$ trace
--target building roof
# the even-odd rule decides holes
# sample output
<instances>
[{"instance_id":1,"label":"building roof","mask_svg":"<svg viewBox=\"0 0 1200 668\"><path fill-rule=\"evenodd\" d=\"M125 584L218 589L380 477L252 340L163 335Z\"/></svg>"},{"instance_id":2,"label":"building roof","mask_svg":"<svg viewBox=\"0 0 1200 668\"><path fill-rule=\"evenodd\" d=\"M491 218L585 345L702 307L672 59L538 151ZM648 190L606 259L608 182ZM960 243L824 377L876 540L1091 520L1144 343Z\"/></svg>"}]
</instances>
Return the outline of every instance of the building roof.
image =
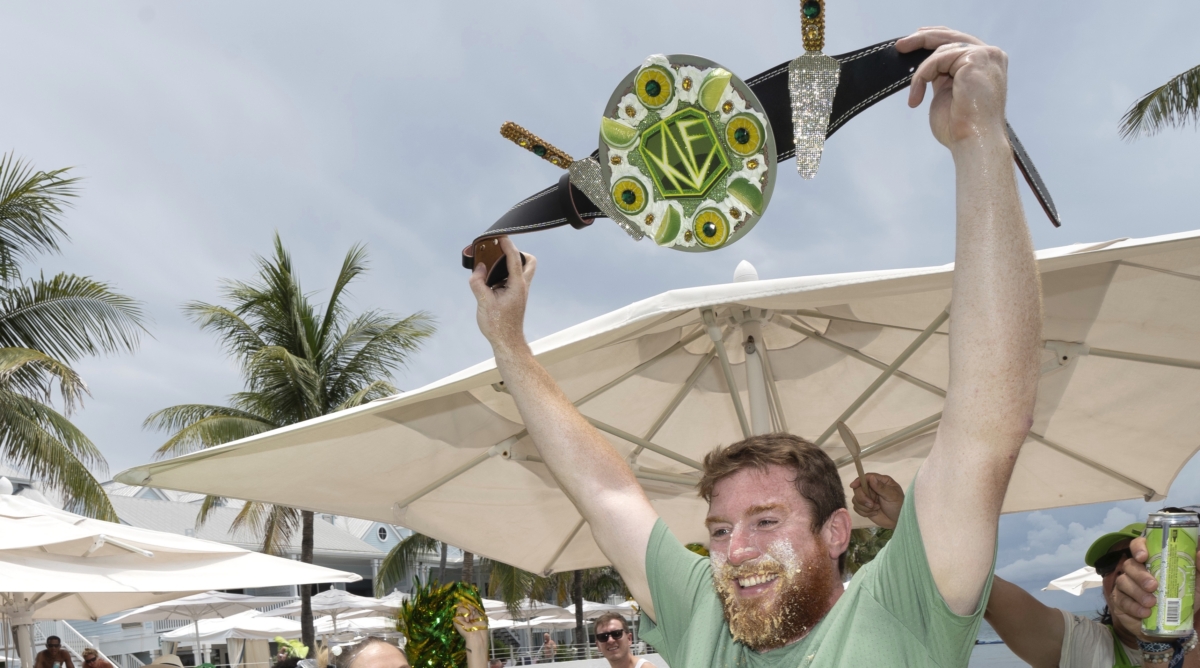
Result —
<instances>
[{"instance_id":1,"label":"building roof","mask_svg":"<svg viewBox=\"0 0 1200 668\"><path fill-rule=\"evenodd\" d=\"M163 489L129 485L110 480L102 484L110 498L115 497L128 497L200 504L206 495L202 494ZM242 502L238 501L236 504L239 508Z\"/></svg>"},{"instance_id":2,"label":"building roof","mask_svg":"<svg viewBox=\"0 0 1200 668\"><path fill-rule=\"evenodd\" d=\"M122 522L137 527L192 536L254 550L261 549L261 539L250 530L244 529L231 533L230 528L239 508L226 506L213 509L205 523L197 528L196 519L200 508L199 504L110 494L110 500ZM326 521L314 521L314 554L319 556L381 558L385 553ZM295 531L287 548L287 554L298 554L300 550L300 531Z\"/></svg>"}]
</instances>

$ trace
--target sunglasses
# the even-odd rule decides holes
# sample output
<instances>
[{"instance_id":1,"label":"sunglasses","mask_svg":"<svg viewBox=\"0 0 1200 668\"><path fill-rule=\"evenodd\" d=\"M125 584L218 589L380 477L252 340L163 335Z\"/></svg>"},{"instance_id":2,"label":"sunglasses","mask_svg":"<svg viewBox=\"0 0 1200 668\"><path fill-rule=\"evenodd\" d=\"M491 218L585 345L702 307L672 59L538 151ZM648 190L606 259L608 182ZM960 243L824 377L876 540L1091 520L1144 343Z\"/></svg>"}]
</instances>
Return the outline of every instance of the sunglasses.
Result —
<instances>
[{"instance_id":1,"label":"sunglasses","mask_svg":"<svg viewBox=\"0 0 1200 668\"><path fill-rule=\"evenodd\" d=\"M1097 559L1094 567L1097 574L1103 577L1113 573L1123 560L1133 557L1132 556L1131 550L1127 548L1114 552L1110 552Z\"/></svg>"},{"instance_id":2,"label":"sunglasses","mask_svg":"<svg viewBox=\"0 0 1200 668\"><path fill-rule=\"evenodd\" d=\"M623 629L618 629L608 632L596 633L596 638L598 642L607 642L610 638L615 639L621 639L626 631Z\"/></svg>"}]
</instances>

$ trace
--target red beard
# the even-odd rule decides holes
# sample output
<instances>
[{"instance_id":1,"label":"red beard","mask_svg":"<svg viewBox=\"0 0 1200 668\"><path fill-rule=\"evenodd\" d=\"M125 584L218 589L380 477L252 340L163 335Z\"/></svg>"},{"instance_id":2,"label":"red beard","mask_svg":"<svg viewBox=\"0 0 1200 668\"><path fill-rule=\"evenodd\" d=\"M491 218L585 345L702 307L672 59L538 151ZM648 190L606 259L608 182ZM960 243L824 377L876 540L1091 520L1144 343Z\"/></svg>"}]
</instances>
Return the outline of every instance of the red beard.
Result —
<instances>
[{"instance_id":1,"label":"red beard","mask_svg":"<svg viewBox=\"0 0 1200 668\"><path fill-rule=\"evenodd\" d=\"M723 604L724 615L734 639L761 653L784 646L805 636L828 612L836 580L832 576L832 565L824 541L816 534L816 546L807 559L798 559L789 545L776 550L774 545L754 563L732 566L727 563L713 563L714 584ZM774 595L768 594L748 599L738 598L738 578L772 574L777 576ZM775 551L785 553L776 556Z\"/></svg>"}]
</instances>

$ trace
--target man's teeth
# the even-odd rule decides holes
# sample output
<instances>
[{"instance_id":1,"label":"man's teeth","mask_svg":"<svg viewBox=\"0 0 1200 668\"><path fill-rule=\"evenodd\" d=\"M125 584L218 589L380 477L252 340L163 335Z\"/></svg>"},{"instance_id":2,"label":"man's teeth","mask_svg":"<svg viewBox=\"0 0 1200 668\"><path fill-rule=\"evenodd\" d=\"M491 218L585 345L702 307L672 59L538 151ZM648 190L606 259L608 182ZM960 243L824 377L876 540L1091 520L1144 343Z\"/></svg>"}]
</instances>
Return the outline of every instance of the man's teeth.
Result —
<instances>
[{"instance_id":1,"label":"man's teeth","mask_svg":"<svg viewBox=\"0 0 1200 668\"><path fill-rule=\"evenodd\" d=\"M751 587L775 580L778 577L777 574L766 574L764 575L759 575L738 579L738 585L744 588Z\"/></svg>"}]
</instances>

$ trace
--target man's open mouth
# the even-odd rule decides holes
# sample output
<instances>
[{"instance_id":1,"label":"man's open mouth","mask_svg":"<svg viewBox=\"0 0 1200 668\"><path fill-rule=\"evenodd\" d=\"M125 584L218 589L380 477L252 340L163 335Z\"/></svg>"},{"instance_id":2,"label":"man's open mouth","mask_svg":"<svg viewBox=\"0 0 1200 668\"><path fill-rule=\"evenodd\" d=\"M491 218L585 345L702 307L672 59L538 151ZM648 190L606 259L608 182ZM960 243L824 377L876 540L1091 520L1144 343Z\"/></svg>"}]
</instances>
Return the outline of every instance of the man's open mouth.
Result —
<instances>
[{"instance_id":1,"label":"man's open mouth","mask_svg":"<svg viewBox=\"0 0 1200 668\"><path fill-rule=\"evenodd\" d=\"M743 577L736 580L738 585L743 589L748 589L774 581L778 578L778 573L771 573L767 574L761 574Z\"/></svg>"}]
</instances>

